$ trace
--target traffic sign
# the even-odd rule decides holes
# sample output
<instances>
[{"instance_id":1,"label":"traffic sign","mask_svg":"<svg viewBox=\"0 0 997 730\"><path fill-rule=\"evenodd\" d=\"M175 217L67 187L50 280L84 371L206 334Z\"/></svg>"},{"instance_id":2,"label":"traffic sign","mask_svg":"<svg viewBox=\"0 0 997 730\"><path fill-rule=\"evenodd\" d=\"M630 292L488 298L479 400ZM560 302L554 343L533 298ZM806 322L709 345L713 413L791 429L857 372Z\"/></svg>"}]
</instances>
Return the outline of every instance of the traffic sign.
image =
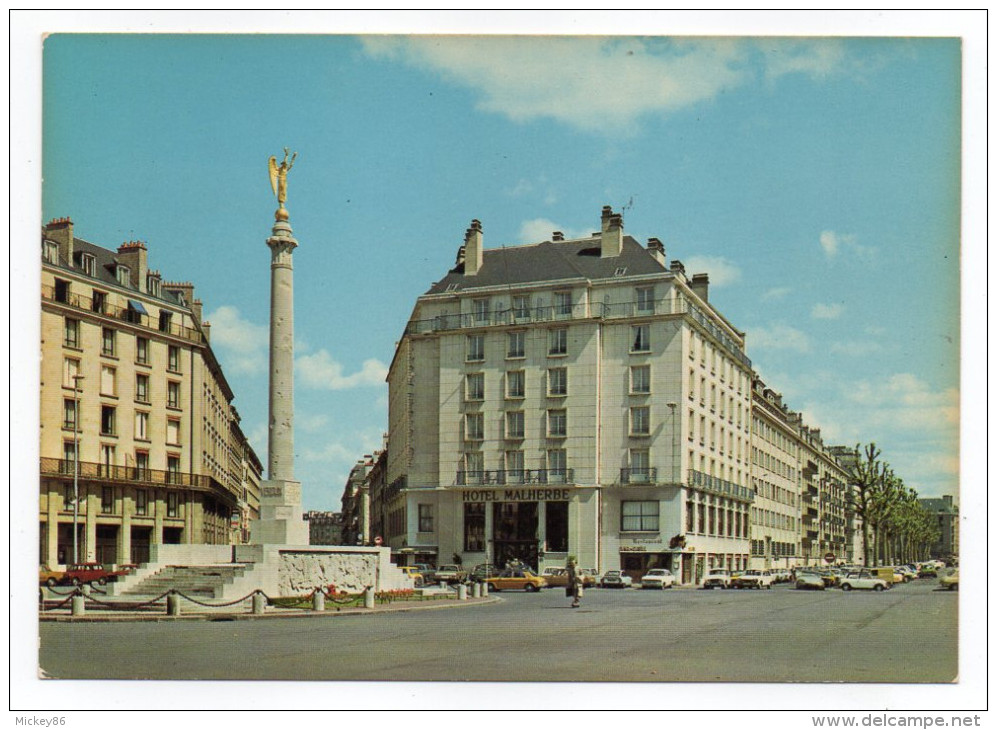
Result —
<instances>
[{"instance_id":1,"label":"traffic sign","mask_svg":"<svg viewBox=\"0 0 997 730\"><path fill-rule=\"evenodd\" d=\"M825 554L824 559L824 560L829 563L835 562L834 561L836 557L834 553L829 553Z\"/></svg>"}]
</instances>

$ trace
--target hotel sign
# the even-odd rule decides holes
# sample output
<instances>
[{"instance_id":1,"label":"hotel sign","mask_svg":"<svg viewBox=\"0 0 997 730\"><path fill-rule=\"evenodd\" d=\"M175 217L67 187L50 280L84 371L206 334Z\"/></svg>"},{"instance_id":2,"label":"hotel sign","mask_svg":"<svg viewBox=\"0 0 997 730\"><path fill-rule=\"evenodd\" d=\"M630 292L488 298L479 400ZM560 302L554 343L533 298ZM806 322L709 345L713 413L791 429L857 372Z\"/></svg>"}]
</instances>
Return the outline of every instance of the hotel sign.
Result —
<instances>
[{"instance_id":1,"label":"hotel sign","mask_svg":"<svg viewBox=\"0 0 997 730\"><path fill-rule=\"evenodd\" d=\"M463 490L463 502L527 502L550 501L570 501L572 490L563 488L522 488L524 489Z\"/></svg>"}]
</instances>

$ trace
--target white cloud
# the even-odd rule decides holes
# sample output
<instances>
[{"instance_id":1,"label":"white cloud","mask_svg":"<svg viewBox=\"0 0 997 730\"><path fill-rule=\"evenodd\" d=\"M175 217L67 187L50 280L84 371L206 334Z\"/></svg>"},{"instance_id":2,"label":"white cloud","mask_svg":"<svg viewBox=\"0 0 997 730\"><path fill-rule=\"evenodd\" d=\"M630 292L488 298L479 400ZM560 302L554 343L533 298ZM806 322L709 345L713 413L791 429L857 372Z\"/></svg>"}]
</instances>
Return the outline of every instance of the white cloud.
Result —
<instances>
[{"instance_id":1,"label":"white cloud","mask_svg":"<svg viewBox=\"0 0 997 730\"><path fill-rule=\"evenodd\" d=\"M841 234L831 230L821 231L819 238L820 245L828 259L834 258L839 254L849 254L858 258L865 263L870 263L875 259L876 248L860 245L856 236L852 234Z\"/></svg>"},{"instance_id":2,"label":"white cloud","mask_svg":"<svg viewBox=\"0 0 997 730\"><path fill-rule=\"evenodd\" d=\"M342 364L335 360L324 348L314 353L296 358L296 372L302 384L307 387L328 390L340 390L363 386L383 385L389 369L378 359L367 359L360 370L350 375L344 375Z\"/></svg>"},{"instance_id":3,"label":"white cloud","mask_svg":"<svg viewBox=\"0 0 997 730\"><path fill-rule=\"evenodd\" d=\"M686 270L689 274L708 273L711 286L720 287L733 283L739 280L741 276L741 272L737 265L723 257L698 256L692 256L682 260Z\"/></svg>"},{"instance_id":4,"label":"white cloud","mask_svg":"<svg viewBox=\"0 0 997 730\"><path fill-rule=\"evenodd\" d=\"M761 297L762 301L775 300L779 300L784 298L792 291L792 287L775 287L764 292Z\"/></svg>"},{"instance_id":5,"label":"white cloud","mask_svg":"<svg viewBox=\"0 0 997 730\"><path fill-rule=\"evenodd\" d=\"M855 357L867 356L877 352L881 352L883 348L878 342L870 341L833 341L830 346L830 351L834 353Z\"/></svg>"},{"instance_id":6,"label":"white cloud","mask_svg":"<svg viewBox=\"0 0 997 730\"><path fill-rule=\"evenodd\" d=\"M268 357L269 331L267 326L254 323L243 318L236 307L224 305L211 312L205 319L211 323L210 338L212 348L224 353L223 365L229 372L253 375L266 372L268 365Z\"/></svg>"},{"instance_id":7,"label":"white cloud","mask_svg":"<svg viewBox=\"0 0 997 730\"><path fill-rule=\"evenodd\" d=\"M746 336L749 349L788 350L804 353L811 351L811 340L804 332L783 324L775 324L768 327L756 327L751 329Z\"/></svg>"},{"instance_id":8,"label":"white cloud","mask_svg":"<svg viewBox=\"0 0 997 730\"><path fill-rule=\"evenodd\" d=\"M307 432L320 432L327 428L329 421L328 416L321 414L308 414L302 413L299 408L294 417L295 427Z\"/></svg>"},{"instance_id":9,"label":"white cloud","mask_svg":"<svg viewBox=\"0 0 997 730\"><path fill-rule=\"evenodd\" d=\"M844 306L839 303L826 304L818 303L812 308L811 315L814 319L822 319L829 320L838 319L844 311Z\"/></svg>"},{"instance_id":10,"label":"white cloud","mask_svg":"<svg viewBox=\"0 0 997 730\"><path fill-rule=\"evenodd\" d=\"M591 232L587 230L571 230L545 218L538 218L523 222L520 229L519 238L522 243L533 243L551 240L553 231L561 231L568 240L587 237Z\"/></svg>"},{"instance_id":11,"label":"white cloud","mask_svg":"<svg viewBox=\"0 0 997 730\"><path fill-rule=\"evenodd\" d=\"M793 72L826 75L841 59L841 51L825 47L829 41L813 39L789 43L779 39L760 41L730 38L645 39L628 37L435 36L429 37L365 36L364 50L374 58L402 61L416 67L439 72L445 79L479 91L478 109L503 114L513 120L553 119L585 130L615 133L631 131L643 114L666 113L701 103L758 77L747 62L758 59L769 79Z\"/></svg>"},{"instance_id":12,"label":"white cloud","mask_svg":"<svg viewBox=\"0 0 997 730\"><path fill-rule=\"evenodd\" d=\"M821 246L828 258L832 258L837 255L839 248L839 236L833 231L824 231L820 233L819 241Z\"/></svg>"}]
</instances>

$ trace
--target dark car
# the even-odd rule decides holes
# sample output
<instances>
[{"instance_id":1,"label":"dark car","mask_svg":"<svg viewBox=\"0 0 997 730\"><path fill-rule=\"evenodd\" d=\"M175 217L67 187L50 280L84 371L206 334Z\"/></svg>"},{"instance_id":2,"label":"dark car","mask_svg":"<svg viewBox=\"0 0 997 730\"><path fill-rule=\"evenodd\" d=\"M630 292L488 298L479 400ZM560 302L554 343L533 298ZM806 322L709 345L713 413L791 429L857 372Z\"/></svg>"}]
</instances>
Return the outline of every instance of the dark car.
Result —
<instances>
[{"instance_id":1,"label":"dark car","mask_svg":"<svg viewBox=\"0 0 997 730\"><path fill-rule=\"evenodd\" d=\"M90 584L105 585L109 580L114 580L119 576L128 574L129 570L109 570L99 563L79 563L69 565L59 582L63 584L79 585Z\"/></svg>"}]
</instances>

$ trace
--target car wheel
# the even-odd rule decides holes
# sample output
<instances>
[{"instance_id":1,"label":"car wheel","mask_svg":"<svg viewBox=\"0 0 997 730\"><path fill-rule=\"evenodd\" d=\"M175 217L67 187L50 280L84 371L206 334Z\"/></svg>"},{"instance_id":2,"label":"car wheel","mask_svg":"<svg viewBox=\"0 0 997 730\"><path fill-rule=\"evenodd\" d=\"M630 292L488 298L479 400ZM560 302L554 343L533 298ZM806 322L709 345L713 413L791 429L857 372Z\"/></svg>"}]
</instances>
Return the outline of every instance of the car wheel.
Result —
<instances>
[{"instance_id":1,"label":"car wheel","mask_svg":"<svg viewBox=\"0 0 997 730\"><path fill-rule=\"evenodd\" d=\"M492 583L488 583L489 592L490 591L498 592L501 590Z\"/></svg>"},{"instance_id":2,"label":"car wheel","mask_svg":"<svg viewBox=\"0 0 997 730\"><path fill-rule=\"evenodd\" d=\"M80 586L81 584L81 580L77 577L73 577L70 583L74 586Z\"/></svg>"},{"instance_id":3,"label":"car wheel","mask_svg":"<svg viewBox=\"0 0 997 730\"><path fill-rule=\"evenodd\" d=\"M97 584L102 586L106 584L108 580L104 577L102 577L96 580Z\"/></svg>"},{"instance_id":4,"label":"car wheel","mask_svg":"<svg viewBox=\"0 0 997 730\"><path fill-rule=\"evenodd\" d=\"M874 590L877 592L879 592L883 591L883 587L884 586L876 584L878 585L874 586Z\"/></svg>"},{"instance_id":5,"label":"car wheel","mask_svg":"<svg viewBox=\"0 0 997 730\"><path fill-rule=\"evenodd\" d=\"M49 578L46 582L46 585L51 588L51 587L55 587L57 585L57 581L53 578Z\"/></svg>"},{"instance_id":6,"label":"car wheel","mask_svg":"<svg viewBox=\"0 0 997 730\"><path fill-rule=\"evenodd\" d=\"M852 586L846 583L841 585L841 589L846 592L850 591L852 590ZM880 585L875 588L880 589Z\"/></svg>"},{"instance_id":7,"label":"car wheel","mask_svg":"<svg viewBox=\"0 0 997 730\"><path fill-rule=\"evenodd\" d=\"M539 588L536 586L532 584L527 584L524 589L528 592L539 592Z\"/></svg>"}]
</instances>

